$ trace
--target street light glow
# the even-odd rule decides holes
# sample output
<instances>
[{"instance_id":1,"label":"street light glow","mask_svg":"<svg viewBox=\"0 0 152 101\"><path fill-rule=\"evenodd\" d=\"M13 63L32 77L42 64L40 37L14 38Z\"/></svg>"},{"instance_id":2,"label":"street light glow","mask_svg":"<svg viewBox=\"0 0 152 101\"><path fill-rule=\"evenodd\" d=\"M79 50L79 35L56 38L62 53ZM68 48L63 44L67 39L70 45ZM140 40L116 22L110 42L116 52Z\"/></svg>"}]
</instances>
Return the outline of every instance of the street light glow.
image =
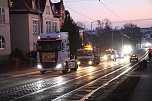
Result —
<instances>
[{"instance_id":1,"label":"street light glow","mask_svg":"<svg viewBox=\"0 0 152 101\"><path fill-rule=\"evenodd\" d=\"M131 45L125 45L124 47L123 45L122 51L124 54L128 55L132 52L132 48Z\"/></svg>"}]
</instances>

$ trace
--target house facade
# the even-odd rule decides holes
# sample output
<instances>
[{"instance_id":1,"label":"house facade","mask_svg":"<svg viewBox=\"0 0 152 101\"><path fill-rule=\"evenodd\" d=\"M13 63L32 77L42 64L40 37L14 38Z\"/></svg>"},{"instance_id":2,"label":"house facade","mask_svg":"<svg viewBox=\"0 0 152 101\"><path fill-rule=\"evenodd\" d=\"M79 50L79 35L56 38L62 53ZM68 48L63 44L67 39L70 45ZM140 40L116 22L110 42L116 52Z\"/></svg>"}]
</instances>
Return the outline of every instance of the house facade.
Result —
<instances>
[{"instance_id":1,"label":"house facade","mask_svg":"<svg viewBox=\"0 0 152 101\"><path fill-rule=\"evenodd\" d=\"M11 48L10 35L10 29L9 14L9 1L7 0L0 0L0 64L2 59L3 60L9 59L8 58L11 52Z\"/></svg>"},{"instance_id":2,"label":"house facade","mask_svg":"<svg viewBox=\"0 0 152 101\"><path fill-rule=\"evenodd\" d=\"M55 17L54 16L52 8L52 4L53 5L50 0L12 0L13 3L11 8L10 9L10 16L11 36L12 50L14 50L17 48L19 49L25 54L36 49L36 44L39 35L48 32L59 32L60 30L60 25L59 18Z\"/></svg>"}]
</instances>

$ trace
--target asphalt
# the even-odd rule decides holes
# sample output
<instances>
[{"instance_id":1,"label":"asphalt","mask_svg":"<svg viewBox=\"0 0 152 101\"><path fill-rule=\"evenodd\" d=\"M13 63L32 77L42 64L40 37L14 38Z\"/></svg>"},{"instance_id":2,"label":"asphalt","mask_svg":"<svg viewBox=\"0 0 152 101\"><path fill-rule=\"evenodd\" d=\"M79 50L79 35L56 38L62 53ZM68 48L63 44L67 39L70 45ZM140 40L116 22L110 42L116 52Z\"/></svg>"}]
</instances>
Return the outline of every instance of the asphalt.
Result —
<instances>
[{"instance_id":1,"label":"asphalt","mask_svg":"<svg viewBox=\"0 0 152 101\"><path fill-rule=\"evenodd\" d=\"M128 101L152 101L152 62L148 62L147 64L147 68L140 74L140 79L137 85L136 86L135 90L133 91Z\"/></svg>"},{"instance_id":2,"label":"asphalt","mask_svg":"<svg viewBox=\"0 0 152 101\"><path fill-rule=\"evenodd\" d=\"M135 88L135 89L132 93L128 100L129 101L152 101L152 61L147 63L147 67L140 75L140 79L138 83ZM22 68L18 67L14 69L11 71L8 69L12 67L0 68L1 71L0 74L2 73L13 72L18 71L16 72L21 72L21 71L33 69L33 68L30 67L32 66L27 66L26 68Z\"/></svg>"}]
</instances>

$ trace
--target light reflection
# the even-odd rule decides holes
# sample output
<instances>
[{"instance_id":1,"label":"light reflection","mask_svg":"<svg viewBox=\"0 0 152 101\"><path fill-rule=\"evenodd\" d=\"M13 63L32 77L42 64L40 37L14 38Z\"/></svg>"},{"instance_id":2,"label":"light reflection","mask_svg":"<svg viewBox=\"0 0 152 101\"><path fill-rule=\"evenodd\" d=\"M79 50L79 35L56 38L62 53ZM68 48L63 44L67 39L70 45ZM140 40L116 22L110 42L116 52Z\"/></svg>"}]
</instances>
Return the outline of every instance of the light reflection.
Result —
<instances>
[{"instance_id":1,"label":"light reflection","mask_svg":"<svg viewBox=\"0 0 152 101\"><path fill-rule=\"evenodd\" d=\"M103 66L105 70L106 69L108 68L108 62L104 62Z\"/></svg>"},{"instance_id":2,"label":"light reflection","mask_svg":"<svg viewBox=\"0 0 152 101\"><path fill-rule=\"evenodd\" d=\"M125 59L121 59L120 62L123 63L127 60Z\"/></svg>"},{"instance_id":3,"label":"light reflection","mask_svg":"<svg viewBox=\"0 0 152 101\"><path fill-rule=\"evenodd\" d=\"M111 61L110 63L110 67L113 67L115 64L115 62Z\"/></svg>"},{"instance_id":4,"label":"light reflection","mask_svg":"<svg viewBox=\"0 0 152 101\"><path fill-rule=\"evenodd\" d=\"M56 79L54 83L56 84L60 84L66 81L65 78L61 77L60 77L56 78Z\"/></svg>"},{"instance_id":5,"label":"light reflection","mask_svg":"<svg viewBox=\"0 0 152 101\"><path fill-rule=\"evenodd\" d=\"M94 70L95 72L95 68L92 66L88 66L91 67L87 69L87 73L92 73Z\"/></svg>"},{"instance_id":6,"label":"light reflection","mask_svg":"<svg viewBox=\"0 0 152 101\"><path fill-rule=\"evenodd\" d=\"M66 87L62 85L65 81L67 81L65 77L58 77L54 80L54 84L59 85L61 85L61 87L55 90L58 90L56 92L58 93L63 92L68 88L64 88Z\"/></svg>"},{"instance_id":7,"label":"light reflection","mask_svg":"<svg viewBox=\"0 0 152 101\"><path fill-rule=\"evenodd\" d=\"M41 80L36 82L36 86L38 89L38 90L42 89L43 86L43 82L45 82Z\"/></svg>"}]
</instances>

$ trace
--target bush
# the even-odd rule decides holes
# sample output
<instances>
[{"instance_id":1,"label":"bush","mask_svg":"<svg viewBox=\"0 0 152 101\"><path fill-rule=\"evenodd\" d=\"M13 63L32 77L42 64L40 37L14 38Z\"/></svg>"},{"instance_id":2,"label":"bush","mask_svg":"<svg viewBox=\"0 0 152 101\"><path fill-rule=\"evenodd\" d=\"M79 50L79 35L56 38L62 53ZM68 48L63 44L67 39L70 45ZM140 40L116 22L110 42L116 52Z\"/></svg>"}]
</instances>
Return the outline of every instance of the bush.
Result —
<instances>
[{"instance_id":1,"label":"bush","mask_svg":"<svg viewBox=\"0 0 152 101\"><path fill-rule=\"evenodd\" d=\"M11 52L10 56L11 60L12 58L16 59L20 59L24 57L23 52L17 48L15 50Z\"/></svg>"},{"instance_id":2,"label":"bush","mask_svg":"<svg viewBox=\"0 0 152 101\"><path fill-rule=\"evenodd\" d=\"M27 57L30 58L36 59L37 55L37 52L35 51L29 51L31 52L27 53Z\"/></svg>"}]
</instances>

